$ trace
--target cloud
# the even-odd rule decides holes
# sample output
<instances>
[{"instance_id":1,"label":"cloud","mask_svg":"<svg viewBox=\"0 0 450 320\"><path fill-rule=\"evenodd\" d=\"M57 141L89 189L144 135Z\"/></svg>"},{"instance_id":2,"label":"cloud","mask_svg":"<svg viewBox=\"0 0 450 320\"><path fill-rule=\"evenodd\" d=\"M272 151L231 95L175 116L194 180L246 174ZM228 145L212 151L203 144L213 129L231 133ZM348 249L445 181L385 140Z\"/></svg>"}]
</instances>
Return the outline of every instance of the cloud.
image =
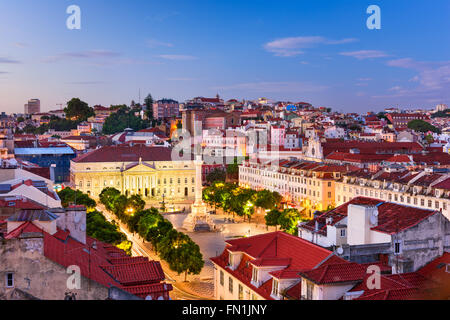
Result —
<instances>
[{"instance_id":1,"label":"cloud","mask_svg":"<svg viewBox=\"0 0 450 320\"><path fill-rule=\"evenodd\" d=\"M53 62L57 62L70 59L85 59L108 58L113 58L121 56L121 54L117 52L106 50L91 50L89 51L73 52L69 52L63 53L53 56L48 57L44 59L44 62L52 63Z\"/></svg>"},{"instance_id":2,"label":"cloud","mask_svg":"<svg viewBox=\"0 0 450 320\"><path fill-rule=\"evenodd\" d=\"M351 43L359 41L359 39L353 38L344 38L346 39L336 40L329 40L325 43L328 44L332 45L337 44L344 44Z\"/></svg>"},{"instance_id":3,"label":"cloud","mask_svg":"<svg viewBox=\"0 0 450 320\"><path fill-rule=\"evenodd\" d=\"M387 57L390 56L382 51L374 50L361 50L359 51L345 52L341 52L340 55L353 57L359 60Z\"/></svg>"},{"instance_id":4,"label":"cloud","mask_svg":"<svg viewBox=\"0 0 450 320\"><path fill-rule=\"evenodd\" d=\"M416 71L418 74L408 81L411 82L415 82L419 84L415 90L424 91L443 90L448 92L450 84L450 61L431 62L419 61L409 58L404 58L387 61L387 66L402 68Z\"/></svg>"},{"instance_id":5,"label":"cloud","mask_svg":"<svg viewBox=\"0 0 450 320\"><path fill-rule=\"evenodd\" d=\"M0 74L8 74L11 72L0 71Z\"/></svg>"},{"instance_id":6,"label":"cloud","mask_svg":"<svg viewBox=\"0 0 450 320\"><path fill-rule=\"evenodd\" d=\"M243 83L232 85L212 88L215 90L229 91L232 90L241 90L246 92L267 93L275 93L298 92L315 92L322 91L328 88L327 86L317 85L309 83L301 82L253 82L249 83Z\"/></svg>"},{"instance_id":7,"label":"cloud","mask_svg":"<svg viewBox=\"0 0 450 320\"><path fill-rule=\"evenodd\" d=\"M302 36L298 37L290 37L277 39L273 41L269 42L264 45L265 50L272 53L276 56L285 57L290 57L302 54L304 53L303 49L310 48L316 46L320 44L330 45L343 44L358 41L358 39L353 38L349 38L338 40L330 40L320 36Z\"/></svg>"},{"instance_id":8,"label":"cloud","mask_svg":"<svg viewBox=\"0 0 450 320\"><path fill-rule=\"evenodd\" d=\"M30 46L26 43L22 42L15 42L13 45L18 48L26 48Z\"/></svg>"},{"instance_id":9,"label":"cloud","mask_svg":"<svg viewBox=\"0 0 450 320\"><path fill-rule=\"evenodd\" d=\"M169 78L166 80L171 81L193 81L197 79L193 78Z\"/></svg>"},{"instance_id":10,"label":"cloud","mask_svg":"<svg viewBox=\"0 0 450 320\"><path fill-rule=\"evenodd\" d=\"M172 47L175 46L171 43L159 41L154 39L151 39L146 41L146 46L150 48L159 47Z\"/></svg>"},{"instance_id":11,"label":"cloud","mask_svg":"<svg viewBox=\"0 0 450 320\"><path fill-rule=\"evenodd\" d=\"M193 56L187 55L170 55L165 54L167 55L159 55L158 57L163 59L177 61L182 61L195 60L198 58Z\"/></svg>"},{"instance_id":12,"label":"cloud","mask_svg":"<svg viewBox=\"0 0 450 320\"><path fill-rule=\"evenodd\" d=\"M370 81L373 79L371 78L359 78L356 80L361 81Z\"/></svg>"},{"instance_id":13,"label":"cloud","mask_svg":"<svg viewBox=\"0 0 450 320\"><path fill-rule=\"evenodd\" d=\"M20 61L8 58L2 57L0 57L0 63L5 64L17 64L21 63Z\"/></svg>"},{"instance_id":14,"label":"cloud","mask_svg":"<svg viewBox=\"0 0 450 320\"><path fill-rule=\"evenodd\" d=\"M398 91L398 92L402 90L402 87L400 86L393 86L395 87L391 87L391 88L387 90L390 91Z\"/></svg>"},{"instance_id":15,"label":"cloud","mask_svg":"<svg viewBox=\"0 0 450 320\"><path fill-rule=\"evenodd\" d=\"M77 85L89 85L102 84L106 83L103 81L77 81L73 82L66 82L66 84Z\"/></svg>"}]
</instances>

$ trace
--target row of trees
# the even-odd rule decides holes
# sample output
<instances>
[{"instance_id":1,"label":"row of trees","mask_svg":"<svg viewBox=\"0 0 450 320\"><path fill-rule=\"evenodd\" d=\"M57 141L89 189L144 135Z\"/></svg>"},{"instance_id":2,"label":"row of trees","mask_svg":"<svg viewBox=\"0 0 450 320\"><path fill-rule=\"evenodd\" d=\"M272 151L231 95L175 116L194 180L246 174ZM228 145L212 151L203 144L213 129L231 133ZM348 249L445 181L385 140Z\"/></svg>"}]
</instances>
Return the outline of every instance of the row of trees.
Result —
<instances>
[{"instance_id":1,"label":"row of trees","mask_svg":"<svg viewBox=\"0 0 450 320\"><path fill-rule=\"evenodd\" d=\"M95 209L96 205L96 201L91 198L87 195L78 190L74 190L70 188L66 188L58 192L63 207L67 208L71 204L83 205L87 207L86 224L86 231L87 235L100 241L116 246L121 249L125 250L126 253L131 256L132 242L127 240L126 235L119 230L119 229L116 223L107 221L103 214Z\"/></svg>"},{"instance_id":2,"label":"row of trees","mask_svg":"<svg viewBox=\"0 0 450 320\"><path fill-rule=\"evenodd\" d=\"M251 189L239 187L237 184L220 182L216 182L203 190L203 198L206 203L215 207L222 208L227 213L240 216L246 218L250 221L255 211L256 206L267 210L271 210L280 206L282 198L279 193L266 190L256 191Z\"/></svg>"},{"instance_id":3,"label":"row of trees","mask_svg":"<svg viewBox=\"0 0 450 320\"><path fill-rule=\"evenodd\" d=\"M418 120L414 120L408 123L408 128L413 130L417 132L427 133L428 132L441 133L441 131L440 129L425 121L416 119Z\"/></svg>"},{"instance_id":4,"label":"row of trees","mask_svg":"<svg viewBox=\"0 0 450 320\"><path fill-rule=\"evenodd\" d=\"M291 234L297 234L297 223L308 219L302 216L298 210L293 208L281 209L282 196L278 193L267 190L256 191L251 189L239 187L237 184L220 182L215 181L211 186L204 189L203 194L204 201L215 208L221 208L227 213L243 217L250 222L256 208L261 208L266 211L265 220L267 226L279 226L281 230Z\"/></svg>"},{"instance_id":5,"label":"row of trees","mask_svg":"<svg viewBox=\"0 0 450 320\"><path fill-rule=\"evenodd\" d=\"M203 257L198 246L189 236L174 229L172 224L159 213L156 208L145 209L145 203L138 194L127 197L114 188L105 188L101 193L99 197L102 204L122 222L128 226L129 232L138 233L141 238L150 243L156 252L159 253L160 257L168 263L171 269L179 274L185 273L185 282L188 274L199 274L204 266Z\"/></svg>"},{"instance_id":6,"label":"row of trees","mask_svg":"<svg viewBox=\"0 0 450 320\"><path fill-rule=\"evenodd\" d=\"M266 225L271 226L280 227L280 229L290 234L294 235L298 235L298 223L301 221L306 221L307 219L301 215L297 209L292 208L288 208L281 211L277 209L274 209L268 212L265 217Z\"/></svg>"}]
</instances>

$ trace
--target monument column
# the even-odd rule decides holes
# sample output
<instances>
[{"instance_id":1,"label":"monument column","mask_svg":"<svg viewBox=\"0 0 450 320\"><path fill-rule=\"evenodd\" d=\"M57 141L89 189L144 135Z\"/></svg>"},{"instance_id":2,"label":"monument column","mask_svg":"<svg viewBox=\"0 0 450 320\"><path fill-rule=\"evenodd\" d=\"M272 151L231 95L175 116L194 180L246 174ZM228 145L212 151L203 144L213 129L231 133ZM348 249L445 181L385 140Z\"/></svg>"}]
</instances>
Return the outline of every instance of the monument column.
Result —
<instances>
[{"instance_id":1,"label":"monument column","mask_svg":"<svg viewBox=\"0 0 450 320\"><path fill-rule=\"evenodd\" d=\"M197 155L195 160L194 162L196 171L195 188L195 203L196 205L200 205L203 203L202 198L202 188L203 190L202 181L202 167L203 163L201 155Z\"/></svg>"}]
</instances>

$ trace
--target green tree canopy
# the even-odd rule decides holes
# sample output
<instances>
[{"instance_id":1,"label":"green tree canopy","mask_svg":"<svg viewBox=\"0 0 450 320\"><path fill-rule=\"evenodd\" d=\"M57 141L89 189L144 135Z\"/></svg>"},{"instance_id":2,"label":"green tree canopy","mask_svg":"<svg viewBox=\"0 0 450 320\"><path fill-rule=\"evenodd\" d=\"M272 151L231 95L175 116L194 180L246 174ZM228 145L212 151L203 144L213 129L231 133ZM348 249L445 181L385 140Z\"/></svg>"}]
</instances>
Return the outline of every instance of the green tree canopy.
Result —
<instances>
[{"instance_id":1,"label":"green tree canopy","mask_svg":"<svg viewBox=\"0 0 450 320\"><path fill-rule=\"evenodd\" d=\"M89 107L87 103L83 101L82 101L78 98L74 98L68 102L67 106L64 110L67 118L72 119L83 121L85 121L90 117L94 115L94 111L93 108Z\"/></svg>"},{"instance_id":2,"label":"green tree canopy","mask_svg":"<svg viewBox=\"0 0 450 320\"><path fill-rule=\"evenodd\" d=\"M88 213L86 217L87 231L87 235L103 242L108 243L114 245L118 245L123 242L127 240L126 235L120 232L117 226L107 221L101 212L95 210Z\"/></svg>"},{"instance_id":3,"label":"green tree canopy","mask_svg":"<svg viewBox=\"0 0 450 320\"><path fill-rule=\"evenodd\" d=\"M153 98L151 94L148 94L146 98L145 97L144 102L147 108L146 113L146 114L149 120L153 120L154 119L153 110L153 102L154 104Z\"/></svg>"},{"instance_id":4,"label":"green tree canopy","mask_svg":"<svg viewBox=\"0 0 450 320\"><path fill-rule=\"evenodd\" d=\"M124 108L120 108L117 112L113 113L107 118L106 118L105 122L103 126L103 134L113 134L121 132L128 128L138 131L146 128L150 125L148 121L143 120L132 112L129 111Z\"/></svg>"},{"instance_id":5,"label":"green tree canopy","mask_svg":"<svg viewBox=\"0 0 450 320\"><path fill-rule=\"evenodd\" d=\"M436 127L427 122L422 120L417 119L408 123L408 128L409 128L417 132L420 132L425 133L430 131L435 133L439 133L442 131Z\"/></svg>"},{"instance_id":6,"label":"green tree canopy","mask_svg":"<svg viewBox=\"0 0 450 320\"><path fill-rule=\"evenodd\" d=\"M71 203L79 205L83 205L87 207L88 209L95 208L96 206L96 201L91 198L86 194L80 191L81 190L76 190L76 191L70 188L66 188L57 193L60 199L61 199L61 203L64 208L68 207Z\"/></svg>"},{"instance_id":7,"label":"green tree canopy","mask_svg":"<svg viewBox=\"0 0 450 320\"><path fill-rule=\"evenodd\" d=\"M223 170L216 168L207 175L206 179L209 183L220 182L225 182L226 178L226 174Z\"/></svg>"},{"instance_id":8,"label":"green tree canopy","mask_svg":"<svg viewBox=\"0 0 450 320\"><path fill-rule=\"evenodd\" d=\"M275 209L274 209L267 213L265 217L266 225L269 226L278 226L279 224L279 222L278 222L281 215L281 213L279 210Z\"/></svg>"},{"instance_id":9,"label":"green tree canopy","mask_svg":"<svg viewBox=\"0 0 450 320\"><path fill-rule=\"evenodd\" d=\"M278 220L278 224L280 225L281 229L288 233L295 235L296 234L298 229L297 230L298 221L299 223L302 219L298 210L294 209L285 209L281 214Z\"/></svg>"},{"instance_id":10,"label":"green tree canopy","mask_svg":"<svg viewBox=\"0 0 450 320\"><path fill-rule=\"evenodd\" d=\"M188 274L199 274L204 266L203 256L201 254L199 246L186 235L173 229L166 234L166 236L161 240L160 247L160 254L162 258L168 262L171 269L179 274L185 272L185 281Z\"/></svg>"}]
</instances>

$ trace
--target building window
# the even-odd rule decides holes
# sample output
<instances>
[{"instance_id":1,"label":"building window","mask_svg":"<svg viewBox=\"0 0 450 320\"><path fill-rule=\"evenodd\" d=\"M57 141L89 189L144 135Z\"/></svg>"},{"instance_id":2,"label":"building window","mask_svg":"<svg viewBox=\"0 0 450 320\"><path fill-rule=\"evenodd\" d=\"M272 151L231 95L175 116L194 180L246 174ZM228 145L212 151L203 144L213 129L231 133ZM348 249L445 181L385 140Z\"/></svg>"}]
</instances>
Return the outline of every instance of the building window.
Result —
<instances>
[{"instance_id":1,"label":"building window","mask_svg":"<svg viewBox=\"0 0 450 320\"><path fill-rule=\"evenodd\" d=\"M402 246L401 241L396 241L394 244L394 254L397 255L402 253Z\"/></svg>"},{"instance_id":2,"label":"building window","mask_svg":"<svg viewBox=\"0 0 450 320\"><path fill-rule=\"evenodd\" d=\"M221 269L220 274L220 285L223 286L224 286L224 273Z\"/></svg>"},{"instance_id":3,"label":"building window","mask_svg":"<svg viewBox=\"0 0 450 320\"><path fill-rule=\"evenodd\" d=\"M340 235L341 237L345 237L346 235L346 229L341 229L340 231Z\"/></svg>"},{"instance_id":4,"label":"building window","mask_svg":"<svg viewBox=\"0 0 450 320\"><path fill-rule=\"evenodd\" d=\"M243 286L240 284L239 283L238 290L238 298L239 300L243 300L244 298L243 290Z\"/></svg>"},{"instance_id":5,"label":"building window","mask_svg":"<svg viewBox=\"0 0 450 320\"><path fill-rule=\"evenodd\" d=\"M14 286L14 274L12 272L8 272L7 274L6 272L6 287L9 288L13 288Z\"/></svg>"},{"instance_id":6,"label":"building window","mask_svg":"<svg viewBox=\"0 0 450 320\"><path fill-rule=\"evenodd\" d=\"M233 293L233 280L230 276L229 278L229 292L232 293Z\"/></svg>"}]
</instances>

